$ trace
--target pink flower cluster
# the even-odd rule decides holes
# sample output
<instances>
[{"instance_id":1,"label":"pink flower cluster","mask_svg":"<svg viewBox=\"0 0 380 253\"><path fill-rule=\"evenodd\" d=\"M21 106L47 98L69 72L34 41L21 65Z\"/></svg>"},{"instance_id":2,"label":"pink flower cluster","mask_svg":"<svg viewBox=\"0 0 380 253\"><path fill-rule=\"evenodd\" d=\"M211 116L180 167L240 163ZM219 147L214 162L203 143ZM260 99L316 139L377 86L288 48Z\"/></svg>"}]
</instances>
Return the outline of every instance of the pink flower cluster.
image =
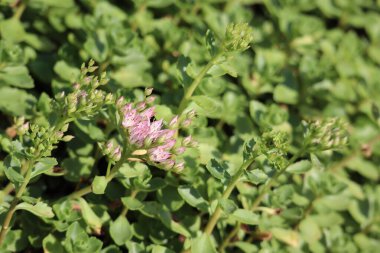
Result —
<instances>
[{"instance_id":1,"label":"pink flower cluster","mask_svg":"<svg viewBox=\"0 0 380 253\"><path fill-rule=\"evenodd\" d=\"M179 171L183 170L184 164L183 162L175 161L176 156L183 153L186 149L186 146L190 146L189 137L187 137L187 145L177 145L177 141L175 137L179 123L179 119L177 115L172 119L168 125L168 128L164 128L163 120L154 120L155 110L155 106L149 106L153 101L152 97L147 97L145 101L135 104L131 103L123 104L124 98L120 98L117 103L122 117L121 125L127 132L128 140L134 150L141 155L143 155L145 160L160 166L166 169L174 169L175 171Z\"/></svg>"}]
</instances>

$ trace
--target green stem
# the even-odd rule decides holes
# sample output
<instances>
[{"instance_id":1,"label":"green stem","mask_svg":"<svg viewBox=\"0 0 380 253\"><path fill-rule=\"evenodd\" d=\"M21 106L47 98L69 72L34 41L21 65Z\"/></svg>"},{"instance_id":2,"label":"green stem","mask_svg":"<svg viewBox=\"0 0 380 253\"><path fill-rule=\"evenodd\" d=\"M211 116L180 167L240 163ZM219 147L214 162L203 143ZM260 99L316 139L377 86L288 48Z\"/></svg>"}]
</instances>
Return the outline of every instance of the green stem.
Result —
<instances>
[{"instance_id":1,"label":"green stem","mask_svg":"<svg viewBox=\"0 0 380 253\"><path fill-rule=\"evenodd\" d=\"M108 164L106 174L107 177L110 173L112 163L109 161Z\"/></svg>"},{"instance_id":2,"label":"green stem","mask_svg":"<svg viewBox=\"0 0 380 253\"><path fill-rule=\"evenodd\" d=\"M258 207L265 195L280 176L285 172L288 167L289 166L287 166L278 171L273 178L270 179L261 191L253 203L250 209L253 211L254 210ZM240 229L241 223L239 222L238 221L235 227L227 236L223 241L219 249L219 252L223 252L224 250L228 245L230 240L236 236L236 235ZM301 152L293 156L289 161L289 165L290 165L295 162L295 160L302 154L302 150Z\"/></svg>"},{"instance_id":3,"label":"green stem","mask_svg":"<svg viewBox=\"0 0 380 253\"><path fill-rule=\"evenodd\" d=\"M186 108L194 92L199 85L202 80L207 73L213 65L215 65L216 62L221 55L221 53L220 53L216 55L215 55L201 71L188 88L185 93L184 96L181 101L179 106L178 115L181 115L182 113Z\"/></svg>"},{"instance_id":4,"label":"green stem","mask_svg":"<svg viewBox=\"0 0 380 253\"><path fill-rule=\"evenodd\" d=\"M120 216L124 216L124 218L127 214L129 210L128 207L125 206L122 211L120 215ZM130 197L133 199L135 198L138 193L138 190L133 190L131 193Z\"/></svg>"},{"instance_id":5,"label":"green stem","mask_svg":"<svg viewBox=\"0 0 380 253\"><path fill-rule=\"evenodd\" d=\"M21 3L17 8L12 18L20 20L21 17L26 8L26 4L25 3Z\"/></svg>"},{"instance_id":6,"label":"green stem","mask_svg":"<svg viewBox=\"0 0 380 253\"><path fill-rule=\"evenodd\" d=\"M109 172L106 176L107 181L110 182L116 175L121 166L122 166L127 159L127 152L123 150L123 154L121 158L114 166ZM70 199L74 199L79 198L83 196L92 192L92 186L90 185L88 186L83 188L70 194L66 198ZM126 148L123 149L126 150ZM108 168L107 171L108 172Z\"/></svg>"},{"instance_id":7,"label":"green stem","mask_svg":"<svg viewBox=\"0 0 380 253\"><path fill-rule=\"evenodd\" d=\"M29 162L28 160L27 171L24 180L22 184L17 192L15 197L11 203L10 207L3 222L0 234L0 247L3 242L8 231L10 223L14 214L16 210L16 207L28 184L31 178L32 169L32 165L33 167L35 161L34 160L30 160Z\"/></svg>"},{"instance_id":8,"label":"green stem","mask_svg":"<svg viewBox=\"0 0 380 253\"><path fill-rule=\"evenodd\" d=\"M223 193L222 198L223 199L228 199L230 195L235 187L241 176L248 167L252 164L253 160L254 159L249 159L243 163L238 172L234 175L226 189ZM204 232L210 236L216 224L219 219L222 212L222 210L219 205L218 205L215 210L208 222L205 228Z\"/></svg>"}]
</instances>

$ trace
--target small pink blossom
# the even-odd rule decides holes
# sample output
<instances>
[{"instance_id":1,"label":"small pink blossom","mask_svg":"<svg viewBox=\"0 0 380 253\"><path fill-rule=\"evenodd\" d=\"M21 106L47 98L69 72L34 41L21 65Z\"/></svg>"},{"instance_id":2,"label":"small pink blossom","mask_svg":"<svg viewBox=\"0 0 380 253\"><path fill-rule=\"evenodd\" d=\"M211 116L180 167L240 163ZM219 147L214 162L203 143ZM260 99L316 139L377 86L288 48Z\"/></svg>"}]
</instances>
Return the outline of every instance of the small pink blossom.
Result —
<instances>
[{"instance_id":1,"label":"small pink blossom","mask_svg":"<svg viewBox=\"0 0 380 253\"><path fill-rule=\"evenodd\" d=\"M148 151L150 160L154 161L155 162L162 162L170 158L171 157L171 153L167 151L163 148L159 146L160 147L157 147L153 148Z\"/></svg>"}]
</instances>

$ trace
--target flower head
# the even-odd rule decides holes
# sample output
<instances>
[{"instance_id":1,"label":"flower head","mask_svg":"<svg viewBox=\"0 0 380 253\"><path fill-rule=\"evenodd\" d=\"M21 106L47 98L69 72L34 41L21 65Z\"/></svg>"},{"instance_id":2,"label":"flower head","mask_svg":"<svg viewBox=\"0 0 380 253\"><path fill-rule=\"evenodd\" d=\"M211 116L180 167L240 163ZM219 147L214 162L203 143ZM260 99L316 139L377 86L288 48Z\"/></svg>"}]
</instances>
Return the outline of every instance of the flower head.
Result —
<instances>
[{"instance_id":1,"label":"flower head","mask_svg":"<svg viewBox=\"0 0 380 253\"><path fill-rule=\"evenodd\" d=\"M121 126L124 128L126 136L132 156L138 155L140 159L163 169L171 169L175 167L177 171L181 171L184 166L184 162L173 162L178 159L176 157L184 152L186 148L179 143L175 137L177 130L172 128L174 125L178 125L178 116L175 116L168 125L169 128L166 128L163 119L155 120L155 106L150 106L147 102L129 103L125 104L120 98L117 103L117 107L121 116ZM191 141L191 138L187 140Z\"/></svg>"}]
</instances>

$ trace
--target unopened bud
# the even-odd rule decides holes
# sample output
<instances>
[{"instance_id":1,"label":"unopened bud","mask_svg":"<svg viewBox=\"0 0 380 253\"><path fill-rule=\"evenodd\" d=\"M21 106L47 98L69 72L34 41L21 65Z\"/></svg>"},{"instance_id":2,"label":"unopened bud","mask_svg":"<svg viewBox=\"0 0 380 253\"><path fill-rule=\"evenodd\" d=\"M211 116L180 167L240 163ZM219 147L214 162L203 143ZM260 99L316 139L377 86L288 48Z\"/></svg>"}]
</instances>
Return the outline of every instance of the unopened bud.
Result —
<instances>
[{"instance_id":1,"label":"unopened bud","mask_svg":"<svg viewBox=\"0 0 380 253\"><path fill-rule=\"evenodd\" d=\"M167 160L163 162L162 161L163 169L168 170L172 169L175 164L175 161L171 160Z\"/></svg>"},{"instance_id":2,"label":"unopened bud","mask_svg":"<svg viewBox=\"0 0 380 253\"><path fill-rule=\"evenodd\" d=\"M67 135L63 137L62 140L62 141L67 142L71 141L71 140L75 137L71 135Z\"/></svg>"},{"instance_id":3,"label":"unopened bud","mask_svg":"<svg viewBox=\"0 0 380 253\"><path fill-rule=\"evenodd\" d=\"M155 101L156 97L154 96L150 96L146 97L145 101L147 104L151 104Z\"/></svg>"},{"instance_id":4,"label":"unopened bud","mask_svg":"<svg viewBox=\"0 0 380 253\"><path fill-rule=\"evenodd\" d=\"M108 103L113 103L114 97L112 93L108 93L105 98L105 102Z\"/></svg>"},{"instance_id":5,"label":"unopened bud","mask_svg":"<svg viewBox=\"0 0 380 253\"><path fill-rule=\"evenodd\" d=\"M119 108L123 106L124 104L124 100L125 100L123 96L121 96L118 100L117 98L116 105L118 108Z\"/></svg>"},{"instance_id":6,"label":"unopened bud","mask_svg":"<svg viewBox=\"0 0 380 253\"><path fill-rule=\"evenodd\" d=\"M69 126L69 124L65 124L61 129L62 132L66 132L68 130Z\"/></svg>"},{"instance_id":7,"label":"unopened bud","mask_svg":"<svg viewBox=\"0 0 380 253\"><path fill-rule=\"evenodd\" d=\"M151 88L146 88L145 90L145 94L146 96L150 96L152 94L153 90L153 88L149 87Z\"/></svg>"},{"instance_id":8,"label":"unopened bud","mask_svg":"<svg viewBox=\"0 0 380 253\"><path fill-rule=\"evenodd\" d=\"M189 136L184 138L182 142L182 145L186 147L189 146L192 141L192 138L190 134Z\"/></svg>"},{"instance_id":9,"label":"unopened bud","mask_svg":"<svg viewBox=\"0 0 380 253\"><path fill-rule=\"evenodd\" d=\"M186 151L186 147L179 147L175 150L175 154L178 155L182 154Z\"/></svg>"},{"instance_id":10,"label":"unopened bud","mask_svg":"<svg viewBox=\"0 0 380 253\"><path fill-rule=\"evenodd\" d=\"M139 156L147 154L147 150L145 149L138 149L140 150L136 150L132 152L132 156L133 155Z\"/></svg>"},{"instance_id":11,"label":"unopened bud","mask_svg":"<svg viewBox=\"0 0 380 253\"><path fill-rule=\"evenodd\" d=\"M176 128L178 125L178 116L174 116L176 117L173 117L169 124L169 128Z\"/></svg>"},{"instance_id":12,"label":"unopened bud","mask_svg":"<svg viewBox=\"0 0 380 253\"><path fill-rule=\"evenodd\" d=\"M186 118L190 120L194 118L196 115L195 109L194 111L193 109L191 110L186 114Z\"/></svg>"},{"instance_id":13,"label":"unopened bud","mask_svg":"<svg viewBox=\"0 0 380 253\"><path fill-rule=\"evenodd\" d=\"M140 102L136 105L136 109L141 112L142 111L146 108L146 102Z\"/></svg>"},{"instance_id":14,"label":"unopened bud","mask_svg":"<svg viewBox=\"0 0 380 253\"><path fill-rule=\"evenodd\" d=\"M61 139L63 137L64 133L62 131L58 131L55 133L55 137L58 139Z\"/></svg>"},{"instance_id":15,"label":"unopened bud","mask_svg":"<svg viewBox=\"0 0 380 253\"><path fill-rule=\"evenodd\" d=\"M188 119L184 120L181 124L181 127L186 128L190 126L192 122L192 120Z\"/></svg>"},{"instance_id":16,"label":"unopened bud","mask_svg":"<svg viewBox=\"0 0 380 253\"><path fill-rule=\"evenodd\" d=\"M184 169L184 162L178 162L180 163L176 163L173 168L173 172L177 173L181 173Z\"/></svg>"}]
</instances>

